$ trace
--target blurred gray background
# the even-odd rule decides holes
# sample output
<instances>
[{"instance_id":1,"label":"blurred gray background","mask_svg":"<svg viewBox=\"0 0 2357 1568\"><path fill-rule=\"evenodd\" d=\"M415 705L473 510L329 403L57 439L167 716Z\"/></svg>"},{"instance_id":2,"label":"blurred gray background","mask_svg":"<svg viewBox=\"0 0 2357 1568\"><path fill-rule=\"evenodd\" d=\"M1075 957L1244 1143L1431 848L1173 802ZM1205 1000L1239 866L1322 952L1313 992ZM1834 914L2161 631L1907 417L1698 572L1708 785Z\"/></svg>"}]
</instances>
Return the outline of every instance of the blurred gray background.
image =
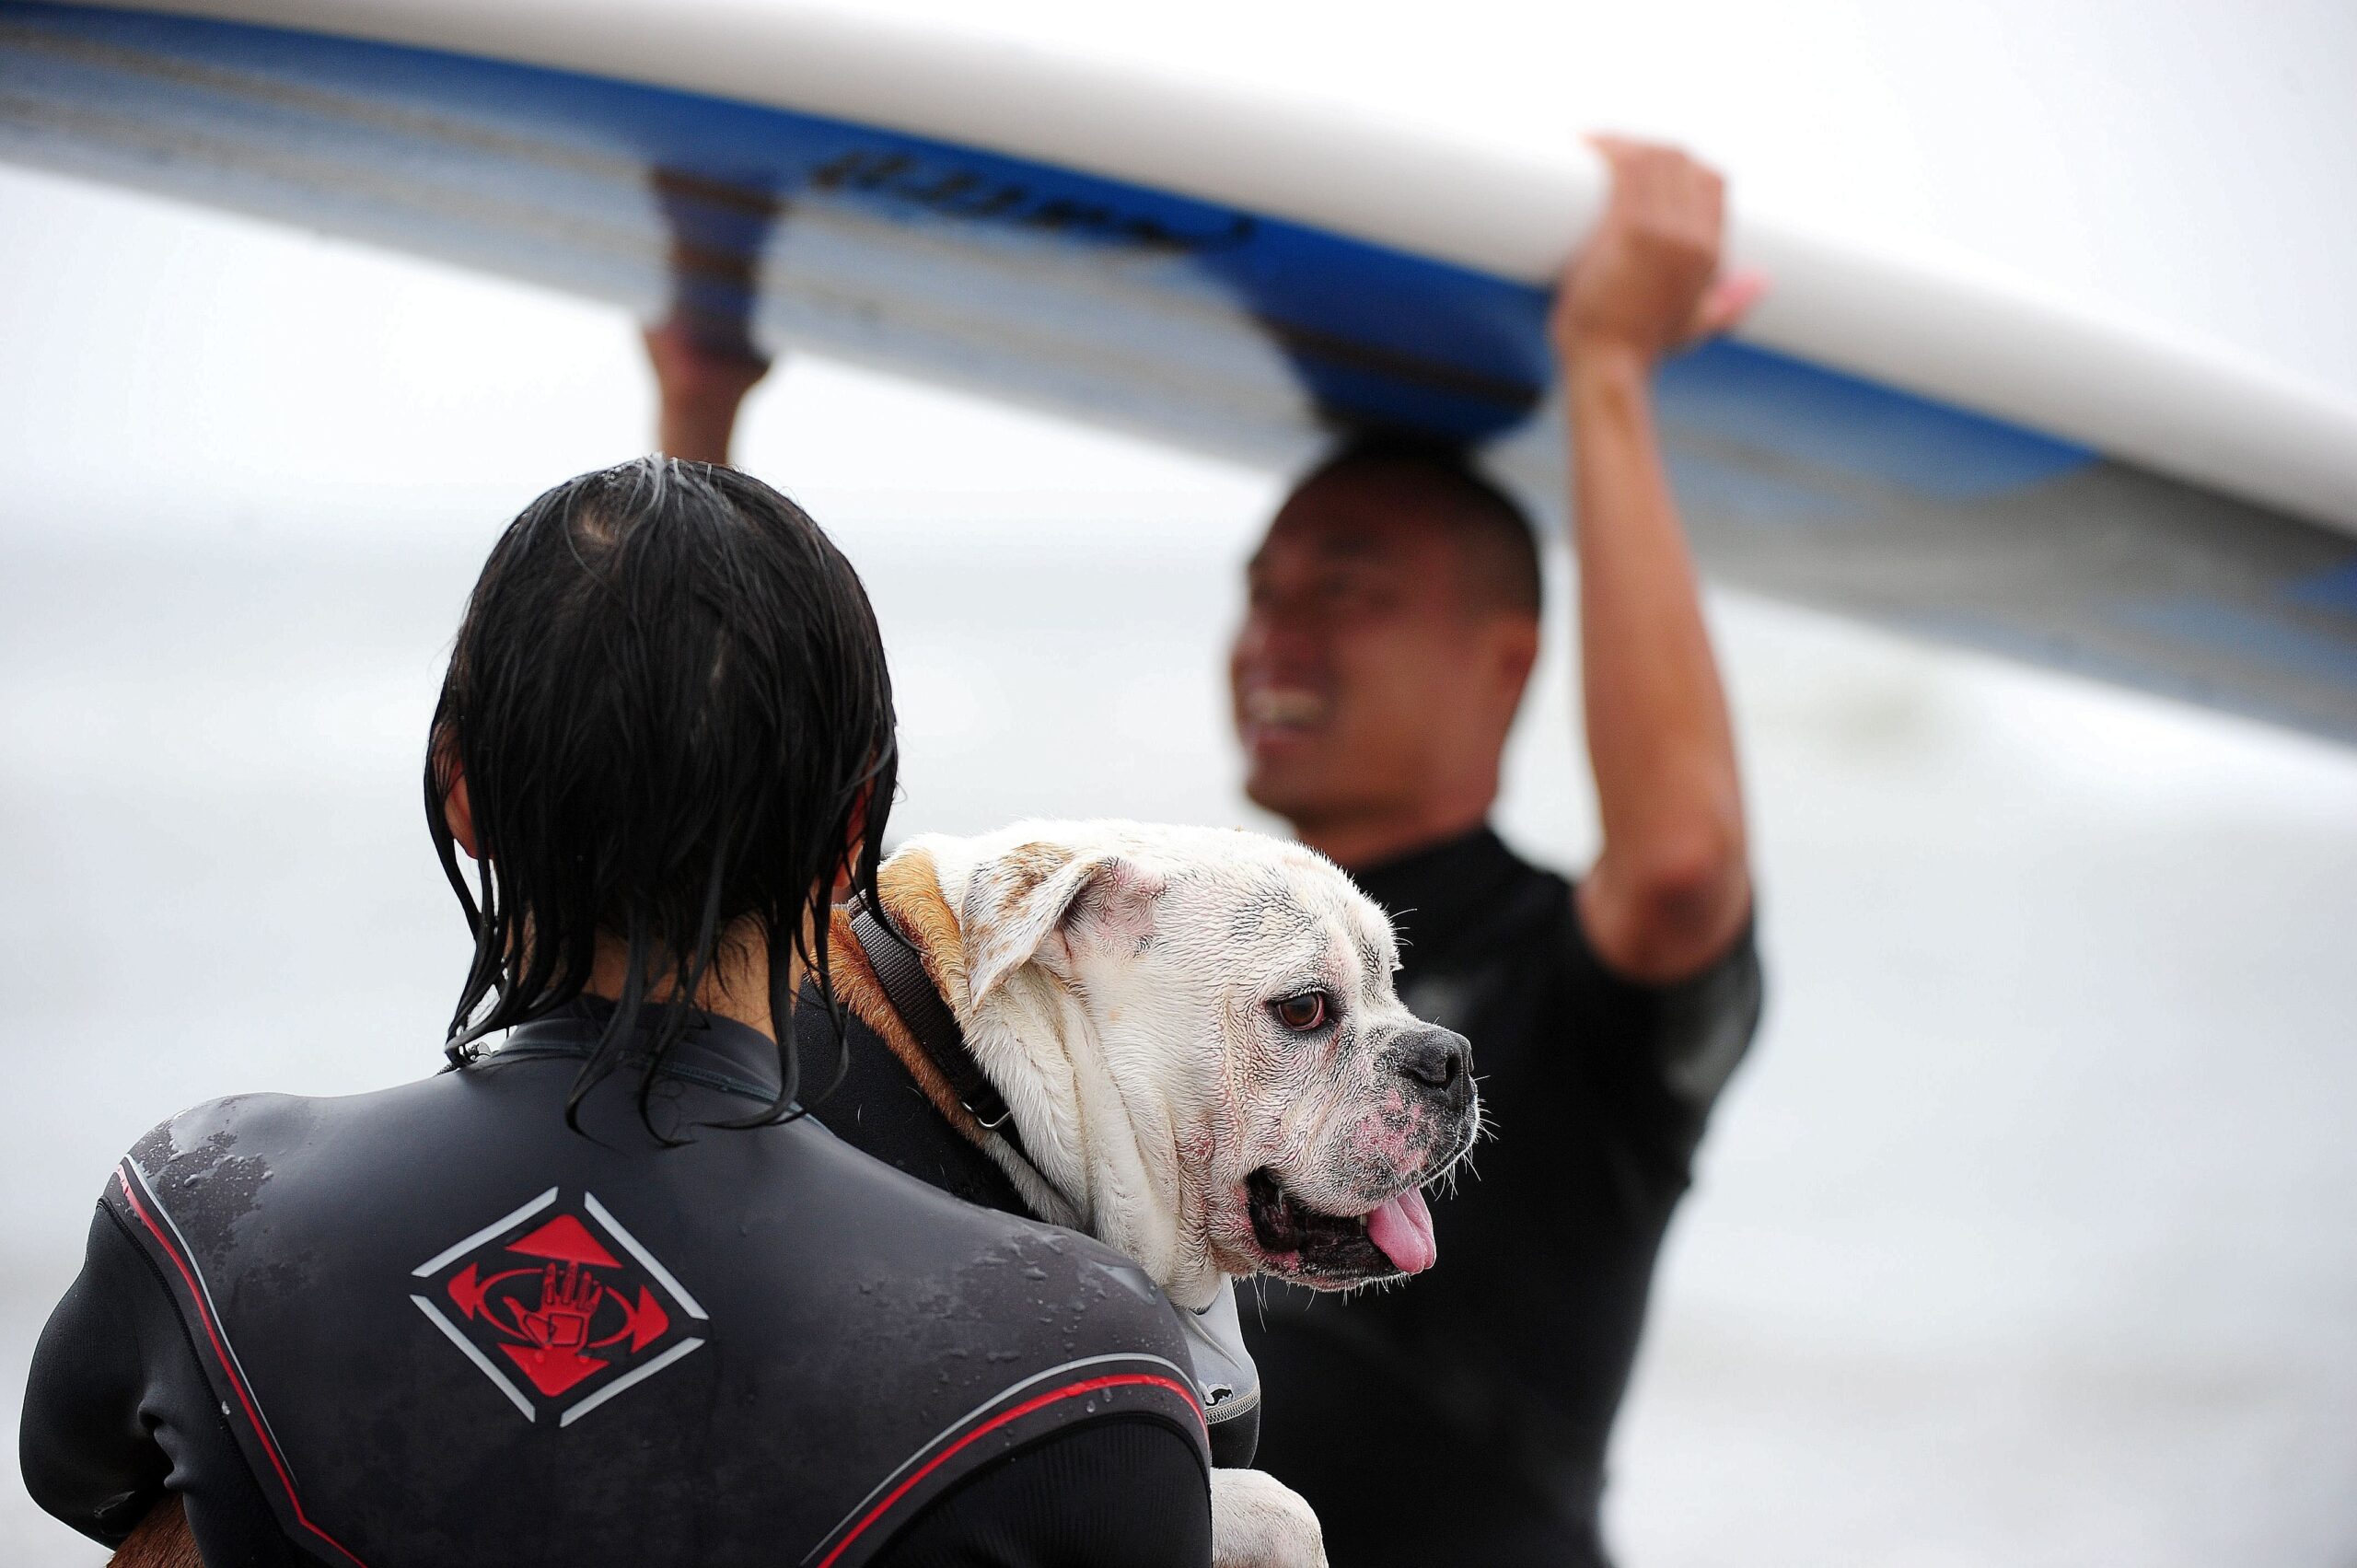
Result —
<instances>
[{"instance_id":1,"label":"blurred gray background","mask_svg":"<svg viewBox=\"0 0 2357 1568\"><path fill-rule=\"evenodd\" d=\"M1769 1027L1723 1111L1674 1241L1618 1451L1610 1518L1629 1564L2357 1564L2357 753L2101 688L1917 646L1775 605L1721 596L1712 605L1743 729L1774 993ZM0 1044L15 1089L0 1163L0 1408L12 1408L40 1320L75 1270L90 1202L121 1150L173 1109L239 1088L346 1093L431 1072L466 942L423 830L417 778L424 726L462 598L497 528L540 486L644 448L652 411L631 324L586 307L298 235L4 169L0 178ZM1985 8L1904 21L1847 6L1571 17L1496 4L1465 8L1467 37L1515 29L1512 60L1379 27L1337 31L1333 8L1212 6L1184 29L1137 24L1108 45L1504 136L1598 122L1684 134L1763 203L1885 242L1986 259L2211 335L2357 394L2357 127L2344 87L2357 63L2357 18L2341 6ZM1236 789L1218 668L1246 555L1280 482L815 362L794 363L756 395L739 456L825 522L868 577L897 676L908 760L894 832L981 830L1025 813L1253 822ZM1516 738L1504 828L1527 853L1576 867L1593 847L1558 551L1549 662ZM0 1485L0 1561L80 1565L103 1558ZM1001 20L1043 32L1076 12L1039 0Z\"/></svg>"}]
</instances>

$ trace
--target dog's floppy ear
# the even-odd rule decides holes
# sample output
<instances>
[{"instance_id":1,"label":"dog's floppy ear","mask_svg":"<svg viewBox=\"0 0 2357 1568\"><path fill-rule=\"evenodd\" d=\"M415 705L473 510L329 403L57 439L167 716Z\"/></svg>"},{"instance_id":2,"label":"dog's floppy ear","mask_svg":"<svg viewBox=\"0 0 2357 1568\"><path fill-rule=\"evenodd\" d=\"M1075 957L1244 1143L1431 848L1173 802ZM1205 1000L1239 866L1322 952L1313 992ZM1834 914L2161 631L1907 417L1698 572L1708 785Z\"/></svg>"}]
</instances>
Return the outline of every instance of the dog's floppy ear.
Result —
<instances>
[{"instance_id":1,"label":"dog's floppy ear","mask_svg":"<svg viewBox=\"0 0 2357 1568\"><path fill-rule=\"evenodd\" d=\"M1035 959L1056 972L1065 973L1076 945L1098 942L1142 947L1155 934L1155 905L1167 881L1114 853L1078 854L1066 845L1032 842L975 868L958 912L968 972L969 1007L976 1007L1014 971Z\"/></svg>"}]
</instances>

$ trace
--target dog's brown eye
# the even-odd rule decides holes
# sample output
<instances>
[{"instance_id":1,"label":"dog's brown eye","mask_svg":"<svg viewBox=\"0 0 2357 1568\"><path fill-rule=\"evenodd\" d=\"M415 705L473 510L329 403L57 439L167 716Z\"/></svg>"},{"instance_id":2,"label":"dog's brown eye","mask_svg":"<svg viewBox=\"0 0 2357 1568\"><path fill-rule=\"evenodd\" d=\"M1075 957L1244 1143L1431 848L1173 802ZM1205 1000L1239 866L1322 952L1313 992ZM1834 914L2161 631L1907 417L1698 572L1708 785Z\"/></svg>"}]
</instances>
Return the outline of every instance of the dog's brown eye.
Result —
<instances>
[{"instance_id":1,"label":"dog's brown eye","mask_svg":"<svg viewBox=\"0 0 2357 1568\"><path fill-rule=\"evenodd\" d=\"M1313 991L1275 1002L1271 1005L1280 1021L1290 1030L1305 1032L1318 1028L1327 1020L1328 1000L1325 993Z\"/></svg>"}]
</instances>

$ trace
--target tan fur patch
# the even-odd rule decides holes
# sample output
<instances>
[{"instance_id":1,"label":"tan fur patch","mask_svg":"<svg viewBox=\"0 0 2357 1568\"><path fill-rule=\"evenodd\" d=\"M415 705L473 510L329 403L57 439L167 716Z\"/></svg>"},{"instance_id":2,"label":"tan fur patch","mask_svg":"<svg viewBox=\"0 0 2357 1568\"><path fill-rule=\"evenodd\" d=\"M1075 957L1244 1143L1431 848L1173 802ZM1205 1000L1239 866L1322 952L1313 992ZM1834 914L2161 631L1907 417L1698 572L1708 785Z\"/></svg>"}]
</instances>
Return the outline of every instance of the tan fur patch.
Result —
<instances>
[{"instance_id":1,"label":"tan fur patch","mask_svg":"<svg viewBox=\"0 0 2357 1568\"><path fill-rule=\"evenodd\" d=\"M908 850L896 856L879 874L878 889L893 923L914 945L925 972L956 1012L965 1001L970 990L964 940L958 919L942 893L937 872L930 854L921 850Z\"/></svg>"},{"instance_id":2,"label":"tan fur patch","mask_svg":"<svg viewBox=\"0 0 2357 1568\"><path fill-rule=\"evenodd\" d=\"M204 1568L187 1522L180 1495L169 1493L153 1506L110 1559L109 1568Z\"/></svg>"},{"instance_id":3,"label":"tan fur patch","mask_svg":"<svg viewBox=\"0 0 2357 1568\"><path fill-rule=\"evenodd\" d=\"M1073 851L1067 846L1041 842L1035 842L1016 847L998 861L1008 889L1010 904L1021 902L1052 875L1073 860Z\"/></svg>"},{"instance_id":4,"label":"tan fur patch","mask_svg":"<svg viewBox=\"0 0 2357 1568\"><path fill-rule=\"evenodd\" d=\"M987 1134L977 1120L967 1110L898 1015L853 933L848 911L839 908L833 912L830 960L833 989L846 1009L882 1039L933 1106L970 1141L982 1147ZM886 902L897 924L902 918L887 891Z\"/></svg>"}]
</instances>

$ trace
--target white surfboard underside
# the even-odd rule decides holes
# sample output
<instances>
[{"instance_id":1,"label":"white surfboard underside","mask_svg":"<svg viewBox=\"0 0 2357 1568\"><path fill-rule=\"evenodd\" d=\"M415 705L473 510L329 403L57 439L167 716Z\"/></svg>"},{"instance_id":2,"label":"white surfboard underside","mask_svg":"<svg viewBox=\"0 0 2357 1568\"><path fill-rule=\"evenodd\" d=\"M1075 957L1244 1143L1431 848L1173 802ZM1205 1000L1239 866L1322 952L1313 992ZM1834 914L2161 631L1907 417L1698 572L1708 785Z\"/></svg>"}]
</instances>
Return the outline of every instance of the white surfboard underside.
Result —
<instances>
[{"instance_id":1,"label":"white surfboard underside","mask_svg":"<svg viewBox=\"0 0 2357 1568\"><path fill-rule=\"evenodd\" d=\"M1519 152L1460 145L1176 75L1160 75L985 37L898 26L828 6L757 0L156 0L141 8L341 34L597 75L869 123L1189 194L1530 283L1550 281L1594 223L1604 186L1600 161L1579 144ZM2030 284L1835 244L1743 207L1736 193L1731 261L1767 269L1776 288L1739 335L1750 341L2064 436L2154 470L2357 532L2357 403L2220 348L2061 300Z\"/></svg>"},{"instance_id":2,"label":"white surfboard underside","mask_svg":"<svg viewBox=\"0 0 2357 1568\"><path fill-rule=\"evenodd\" d=\"M1542 513L1560 517L1567 457L1550 404L1544 289L1596 215L1603 174L1585 149L1476 146L1195 79L773 0L150 0L141 7L0 0L0 157L272 218L571 291L650 316L691 296L739 319L760 341L837 355L1254 462L1298 466L1346 427L1393 426L1465 441ZM2031 286L1833 244L1737 206L1734 259L1769 270L1776 287L1739 337L1672 361L1660 376L1663 434L1700 558L1720 581L2357 741L2357 404L2208 346L2055 300Z\"/></svg>"}]
</instances>

